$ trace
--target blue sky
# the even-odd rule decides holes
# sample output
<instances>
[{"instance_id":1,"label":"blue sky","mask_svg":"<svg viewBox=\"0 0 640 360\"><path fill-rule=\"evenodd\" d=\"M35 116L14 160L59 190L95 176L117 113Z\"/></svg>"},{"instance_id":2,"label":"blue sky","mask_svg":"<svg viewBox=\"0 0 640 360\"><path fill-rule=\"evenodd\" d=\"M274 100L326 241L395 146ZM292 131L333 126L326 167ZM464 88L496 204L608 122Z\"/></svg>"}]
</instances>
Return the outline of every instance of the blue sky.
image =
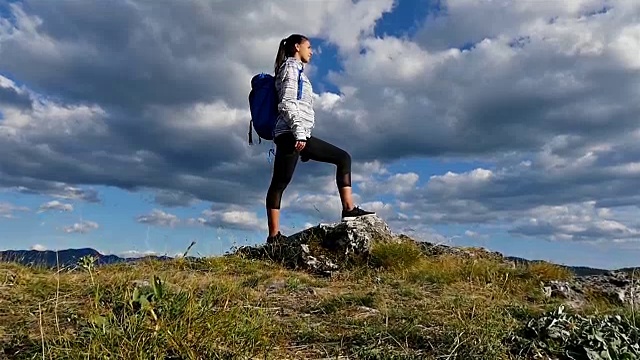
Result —
<instances>
[{"instance_id":1,"label":"blue sky","mask_svg":"<svg viewBox=\"0 0 640 360\"><path fill-rule=\"evenodd\" d=\"M640 228L634 183L638 176L638 126L634 119L640 64L633 55L640 46L638 32L627 14L639 14L639 6L613 1L573 1L536 7L512 3L502 7L490 2L377 0L367 4L337 1L330 7L311 1L302 8L274 6L266 0L260 9L242 3L192 0L168 3L168 12L117 1L106 14L100 3L65 3L59 7L25 0L0 4L0 147L5 155L0 165L0 220L3 233L0 249L51 249L91 247L103 252L131 256L148 252L172 255L180 253L194 240L193 255L219 255L235 244L261 244L266 237L264 199L271 172L267 154L270 144L247 146L249 77L271 68L279 39L295 31L310 35L316 52L308 72L317 95L315 134L349 150L354 160L354 191L359 205L377 211L394 231L432 242L483 247L509 255L604 268L636 266ZM281 224L287 234L340 218L337 190L332 187L333 168L325 164L300 164L285 195ZM276 16L246 19L253 10L299 20L280 27Z\"/></svg>"}]
</instances>

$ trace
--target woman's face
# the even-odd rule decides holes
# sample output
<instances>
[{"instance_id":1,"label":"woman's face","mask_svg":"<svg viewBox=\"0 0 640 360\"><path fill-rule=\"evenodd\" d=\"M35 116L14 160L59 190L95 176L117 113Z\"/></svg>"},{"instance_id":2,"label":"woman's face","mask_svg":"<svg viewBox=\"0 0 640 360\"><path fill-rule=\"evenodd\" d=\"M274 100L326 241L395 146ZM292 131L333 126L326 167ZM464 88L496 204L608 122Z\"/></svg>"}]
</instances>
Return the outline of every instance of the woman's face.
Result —
<instances>
[{"instance_id":1,"label":"woman's face","mask_svg":"<svg viewBox=\"0 0 640 360\"><path fill-rule=\"evenodd\" d=\"M296 47L298 50L299 55L302 62L307 63L309 62L312 56L312 48L310 43L308 40L304 40L301 44L297 44Z\"/></svg>"}]
</instances>

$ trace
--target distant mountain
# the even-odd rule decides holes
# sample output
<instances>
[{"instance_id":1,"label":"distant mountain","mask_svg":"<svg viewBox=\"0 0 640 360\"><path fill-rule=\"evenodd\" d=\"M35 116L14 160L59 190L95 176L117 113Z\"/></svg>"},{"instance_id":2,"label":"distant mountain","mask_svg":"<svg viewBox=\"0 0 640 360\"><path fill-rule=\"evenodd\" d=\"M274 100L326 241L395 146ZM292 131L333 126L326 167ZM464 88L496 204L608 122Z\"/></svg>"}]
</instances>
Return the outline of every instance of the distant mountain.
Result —
<instances>
[{"instance_id":1,"label":"distant mountain","mask_svg":"<svg viewBox=\"0 0 640 360\"><path fill-rule=\"evenodd\" d=\"M0 251L0 262L16 262L24 265L50 268L63 267L73 267L77 265L81 258L85 256L93 256L97 260L93 263L97 266L101 265L140 261L142 259L153 259L166 260L172 258L167 256L158 256L148 255L143 257L133 258L124 258L114 255L103 255L96 250L91 248L81 248L79 249L68 249L56 251L48 250L43 251L35 250L12 250Z\"/></svg>"},{"instance_id":2,"label":"distant mountain","mask_svg":"<svg viewBox=\"0 0 640 360\"><path fill-rule=\"evenodd\" d=\"M567 265L555 264L565 268L573 272L577 276L583 276L600 275L608 273L613 270L601 269L582 266L571 266ZM523 264L539 262L546 262L541 260L531 260L510 256L509 256L504 259L518 263ZM632 272L635 270L640 270L637 266L636 268L621 268L614 271L627 272Z\"/></svg>"}]
</instances>

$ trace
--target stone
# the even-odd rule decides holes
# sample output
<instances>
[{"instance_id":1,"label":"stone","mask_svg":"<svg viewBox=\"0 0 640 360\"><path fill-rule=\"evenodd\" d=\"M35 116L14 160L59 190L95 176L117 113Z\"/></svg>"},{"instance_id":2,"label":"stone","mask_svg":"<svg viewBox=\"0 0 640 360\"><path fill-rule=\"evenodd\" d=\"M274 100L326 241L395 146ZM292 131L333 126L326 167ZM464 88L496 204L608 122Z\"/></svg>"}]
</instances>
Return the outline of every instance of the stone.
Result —
<instances>
[{"instance_id":1,"label":"stone","mask_svg":"<svg viewBox=\"0 0 640 360\"><path fill-rule=\"evenodd\" d=\"M546 296L552 298L561 298L574 305L580 305L585 303L589 295L601 297L616 305L620 305L624 306L631 305L636 306L640 304L640 285L637 279L630 272L624 271L612 271L599 275L578 276L571 280L567 281L550 281L544 284L543 287Z\"/></svg>"},{"instance_id":2,"label":"stone","mask_svg":"<svg viewBox=\"0 0 640 360\"><path fill-rule=\"evenodd\" d=\"M542 284L545 296L549 298L560 298L564 300L564 303L576 309L584 305L586 299L581 285L573 286L573 288L569 282L553 280L545 284Z\"/></svg>"},{"instance_id":3,"label":"stone","mask_svg":"<svg viewBox=\"0 0 640 360\"><path fill-rule=\"evenodd\" d=\"M140 287L138 288L147 287L151 287L151 285L149 281L147 280L140 280L136 279L131 281L131 285L134 287Z\"/></svg>"},{"instance_id":4,"label":"stone","mask_svg":"<svg viewBox=\"0 0 640 360\"><path fill-rule=\"evenodd\" d=\"M330 224L321 224L311 227L289 236L286 241L254 246L242 246L232 253L251 259L270 260L278 262L291 269L302 269L315 274L328 275L338 271L346 265L368 259L373 243L380 242L398 241L394 236L389 227L379 216L373 214L354 219Z\"/></svg>"},{"instance_id":5,"label":"stone","mask_svg":"<svg viewBox=\"0 0 640 360\"><path fill-rule=\"evenodd\" d=\"M509 262L498 252L492 252L482 248L463 248L441 244L436 244L424 241L420 241L415 243L417 243L421 250L425 255L435 257L443 255L453 255L468 259L475 259L479 258L488 259L493 259L507 263ZM406 239L406 241L415 241L405 235L400 235L401 238Z\"/></svg>"},{"instance_id":6,"label":"stone","mask_svg":"<svg viewBox=\"0 0 640 360\"><path fill-rule=\"evenodd\" d=\"M266 294L276 293L286 288L286 284L285 280L280 280L272 282L266 289Z\"/></svg>"}]
</instances>

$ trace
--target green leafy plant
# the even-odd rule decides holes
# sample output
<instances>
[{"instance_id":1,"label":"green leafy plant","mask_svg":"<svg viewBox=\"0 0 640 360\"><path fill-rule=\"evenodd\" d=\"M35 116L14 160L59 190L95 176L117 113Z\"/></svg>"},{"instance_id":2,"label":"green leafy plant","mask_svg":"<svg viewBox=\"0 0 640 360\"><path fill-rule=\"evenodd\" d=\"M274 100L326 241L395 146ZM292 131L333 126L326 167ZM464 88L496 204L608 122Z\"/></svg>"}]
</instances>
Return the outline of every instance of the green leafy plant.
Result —
<instances>
[{"instance_id":1,"label":"green leafy plant","mask_svg":"<svg viewBox=\"0 0 640 360\"><path fill-rule=\"evenodd\" d=\"M95 282L93 274L93 270L95 269L95 262L97 261L97 257L91 256L84 256L79 259L78 264L81 267L88 271L90 275L92 283L95 287Z\"/></svg>"},{"instance_id":2,"label":"green leafy plant","mask_svg":"<svg viewBox=\"0 0 640 360\"><path fill-rule=\"evenodd\" d=\"M628 317L620 315L596 315L584 316L566 312L564 306L560 304L558 308L539 317L528 321L522 333L513 337L520 356L524 352L539 356L543 355L554 356L564 359L614 360L621 359L640 359L640 330Z\"/></svg>"},{"instance_id":3,"label":"green leafy plant","mask_svg":"<svg viewBox=\"0 0 640 360\"><path fill-rule=\"evenodd\" d=\"M164 285L158 276L154 275L152 284L150 290L144 291L140 287L136 287L133 292L132 297L129 301L129 304L134 311L140 310L151 315L156 323L158 319L157 309L154 309L154 305L158 302L163 300L166 292L165 293Z\"/></svg>"}]
</instances>

